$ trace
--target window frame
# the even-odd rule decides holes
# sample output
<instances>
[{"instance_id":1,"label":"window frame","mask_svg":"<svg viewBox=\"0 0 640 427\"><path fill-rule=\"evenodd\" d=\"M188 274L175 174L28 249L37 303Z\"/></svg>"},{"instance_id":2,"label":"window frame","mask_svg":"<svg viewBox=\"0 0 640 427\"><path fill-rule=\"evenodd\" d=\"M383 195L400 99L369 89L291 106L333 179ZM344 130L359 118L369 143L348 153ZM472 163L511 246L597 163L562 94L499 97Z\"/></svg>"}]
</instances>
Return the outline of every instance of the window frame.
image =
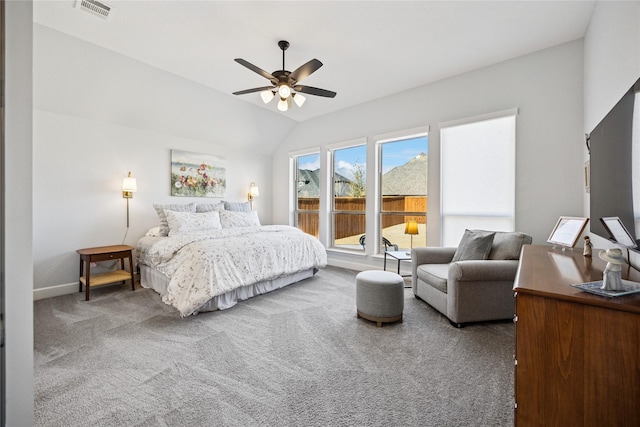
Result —
<instances>
[{"instance_id":1,"label":"window frame","mask_svg":"<svg viewBox=\"0 0 640 427\"><path fill-rule=\"evenodd\" d=\"M383 255L385 248L382 243L383 233L382 225L384 224L383 218L386 216L424 216L426 226L428 219L428 207L424 212L414 211L384 211L383 208L382 180L383 174L383 156L382 149L384 144L425 137L427 138L427 156L429 155L428 150L429 133L430 127L428 125L374 136L373 141L375 145L376 155L377 159L376 164L376 210L375 214L376 222L376 240L375 253ZM426 245L426 231L422 237L424 239L423 246ZM428 197L428 190L425 196Z\"/></svg>"},{"instance_id":2,"label":"window frame","mask_svg":"<svg viewBox=\"0 0 640 427\"><path fill-rule=\"evenodd\" d=\"M320 206L322 197L322 155L320 147L315 147L307 149L289 153L290 165L290 177L292 184L290 188L290 199L291 213L290 222L294 227L299 228L299 216L301 213L308 214L317 214L318 218L318 234L317 238L320 239L321 227L321 208ZM298 174L299 170L299 158L313 155L317 155L320 162L319 171L318 206L318 210L303 210L299 209L298 189L299 185L299 178Z\"/></svg>"},{"instance_id":3,"label":"window frame","mask_svg":"<svg viewBox=\"0 0 640 427\"><path fill-rule=\"evenodd\" d=\"M327 205L328 210L326 219L328 224L328 241L327 247L333 250L354 253L365 253L365 248L348 248L335 245L336 239L336 229L335 225L336 215L346 214L347 215L360 215L364 216L365 226L365 235L366 233L368 218L367 212L369 201L368 190L365 194L365 207L364 211L351 211L343 210L337 211L335 204L335 189L334 185L335 163L335 152L339 150L363 146L365 151L365 170L368 176L368 142L366 137L364 137L328 145L326 148L327 152L327 159L328 169L327 180L328 189L327 194L329 198ZM365 188L368 188L368 177L365 181Z\"/></svg>"}]
</instances>

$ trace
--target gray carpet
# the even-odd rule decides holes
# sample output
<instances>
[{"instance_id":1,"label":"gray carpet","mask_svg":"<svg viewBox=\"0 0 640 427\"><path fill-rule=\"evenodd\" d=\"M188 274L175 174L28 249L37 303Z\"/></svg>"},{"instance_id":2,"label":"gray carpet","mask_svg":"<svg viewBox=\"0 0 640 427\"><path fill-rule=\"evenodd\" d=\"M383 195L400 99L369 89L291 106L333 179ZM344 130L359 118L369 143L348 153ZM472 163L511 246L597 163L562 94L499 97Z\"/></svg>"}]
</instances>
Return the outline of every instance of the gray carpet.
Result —
<instances>
[{"instance_id":1,"label":"gray carpet","mask_svg":"<svg viewBox=\"0 0 640 427\"><path fill-rule=\"evenodd\" d=\"M510 426L513 422L513 360L514 330L512 322L483 323L456 330L445 318L405 289L404 322L377 328L374 323L355 317L355 271L326 267L313 278L239 304L228 310L181 318L174 309L162 303L158 295L148 289L126 290L126 286L96 287L87 303L82 294L68 295L35 302L35 410L37 426L453 426Z\"/></svg>"}]
</instances>

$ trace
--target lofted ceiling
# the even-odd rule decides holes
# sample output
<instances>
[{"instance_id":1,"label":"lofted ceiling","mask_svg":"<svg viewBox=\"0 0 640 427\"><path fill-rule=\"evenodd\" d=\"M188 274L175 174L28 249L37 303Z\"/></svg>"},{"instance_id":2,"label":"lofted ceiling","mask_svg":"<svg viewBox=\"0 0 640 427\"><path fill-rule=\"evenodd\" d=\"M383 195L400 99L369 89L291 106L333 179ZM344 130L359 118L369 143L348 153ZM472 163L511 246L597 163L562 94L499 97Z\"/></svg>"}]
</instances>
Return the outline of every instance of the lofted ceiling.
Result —
<instances>
[{"instance_id":1,"label":"lofted ceiling","mask_svg":"<svg viewBox=\"0 0 640 427\"><path fill-rule=\"evenodd\" d=\"M34 22L43 25L210 87L229 96L288 117L299 122L529 53L584 37L596 2L592 1L274 1L99 0L112 8L111 17L106 20L76 8L76 0L46 0L34 2ZM279 40L289 40L290 46L286 53L286 69L290 71L316 57L325 65L300 83L337 92L333 99L309 95L302 109L294 105L285 113L277 112L275 100L265 106L257 93L235 96L231 92L270 84L266 79L235 62L233 58L241 58L269 72L281 69L282 53L277 44Z\"/></svg>"}]
</instances>

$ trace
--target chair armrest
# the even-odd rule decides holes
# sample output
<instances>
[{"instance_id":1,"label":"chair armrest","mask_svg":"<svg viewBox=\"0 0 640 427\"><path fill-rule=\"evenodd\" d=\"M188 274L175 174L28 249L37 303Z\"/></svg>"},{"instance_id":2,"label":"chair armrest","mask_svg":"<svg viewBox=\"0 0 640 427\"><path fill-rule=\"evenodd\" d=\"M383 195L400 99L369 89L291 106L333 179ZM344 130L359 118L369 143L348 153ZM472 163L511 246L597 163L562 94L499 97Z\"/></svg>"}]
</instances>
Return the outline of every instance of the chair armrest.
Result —
<instances>
[{"instance_id":1,"label":"chair armrest","mask_svg":"<svg viewBox=\"0 0 640 427\"><path fill-rule=\"evenodd\" d=\"M451 262L457 248L453 247L421 247L412 249L411 253L412 261L412 265L416 266L424 264L446 264Z\"/></svg>"},{"instance_id":2,"label":"chair armrest","mask_svg":"<svg viewBox=\"0 0 640 427\"><path fill-rule=\"evenodd\" d=\"M452 263L449 269L449 283L458 282L481 281L485 282L496 281L511 281L515 280L519 263L519 260L470 260L468 261L460 261Z\"/></svg>"}]
</instances>

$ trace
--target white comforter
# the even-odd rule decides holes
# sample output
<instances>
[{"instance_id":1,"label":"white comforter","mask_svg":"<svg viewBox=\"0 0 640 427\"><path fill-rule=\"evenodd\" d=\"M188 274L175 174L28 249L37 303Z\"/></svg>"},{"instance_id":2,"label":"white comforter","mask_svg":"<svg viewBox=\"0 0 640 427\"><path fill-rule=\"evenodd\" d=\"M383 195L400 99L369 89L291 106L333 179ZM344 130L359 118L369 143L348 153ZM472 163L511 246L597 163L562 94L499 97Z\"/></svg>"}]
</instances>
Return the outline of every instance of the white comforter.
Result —
<instances>
[{"instance_id":1,"label":"white comforter","mask_svg":"<svg viewBox=\"0 0 640 427\"><path fill-rule=\"evenodd\" d=\"M182 316L188 316L212 298L236 288L275 278L306 269L324 267L327 262L326 251L318 240L294 227L279 225L244 227L205 231L176 236L160 240L149 249L148 256L155 268L171 279L163 301L179 310Z\"/></svg>"}]
</instances>

